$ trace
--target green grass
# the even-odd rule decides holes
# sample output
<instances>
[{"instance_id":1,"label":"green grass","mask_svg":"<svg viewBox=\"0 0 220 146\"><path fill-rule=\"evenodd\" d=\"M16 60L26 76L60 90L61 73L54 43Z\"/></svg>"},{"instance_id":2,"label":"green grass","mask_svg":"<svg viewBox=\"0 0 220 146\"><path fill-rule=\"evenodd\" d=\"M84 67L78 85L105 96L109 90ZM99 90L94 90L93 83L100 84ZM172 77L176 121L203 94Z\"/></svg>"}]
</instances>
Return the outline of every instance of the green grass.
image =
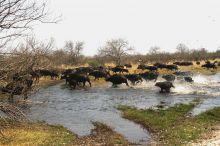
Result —
<instances>
[{"instance_id":1,"label":"green grass","mask_svg":"<svg viewBox=\"0 0 220 146\"><path fill-rule=\"evenodd\" d=\"M194 108L195 104L191 103L189 104L179 104L169 108L165 110L157 110L147 109L145 110L127 106L120 106L118 109L122 111L124 117L142 125L147 129L156 135L158 135L158 137L163 145L183 145L191 141L193 141L199 138L200 138L201 134L202 134L208 130L208 128L216 124L220 124L220 107L212 109L208 111L194 117L191 117L187 116L188 112L192 110Z\"/></svg>"}]
</instances>

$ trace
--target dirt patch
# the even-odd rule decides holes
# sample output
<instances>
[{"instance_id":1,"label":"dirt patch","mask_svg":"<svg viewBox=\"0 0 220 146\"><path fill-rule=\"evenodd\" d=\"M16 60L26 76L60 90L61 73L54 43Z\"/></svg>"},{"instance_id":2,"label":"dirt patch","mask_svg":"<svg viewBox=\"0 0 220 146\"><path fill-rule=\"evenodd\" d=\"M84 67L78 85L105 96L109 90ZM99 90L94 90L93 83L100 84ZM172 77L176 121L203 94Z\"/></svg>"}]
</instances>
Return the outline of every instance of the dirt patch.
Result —
<instances>
[{"instance_id":1,"label":"dirt patch","mask_svg":"<svg viewBox=\"0 0 220 146\"><path fill-rule=\"evenodd\" d=\"M78 139L77 142L78 146L128 146L130 145L128 141L124 139L121 135L115 132L109 127L101 123L94 123L95 127L96 128L92 130L92 134L89 136L83 137Z\"/></svg>"},{"instance_id":2,"label":"dirt patch","mask_svg":"<svg viewBox=\"0 0 220 146\"><path fill-rule=\"evenodd\" d=\"M187 144L190 146L208 146L206 145L215 146L219 146L220 144L220 125L219 125L212 127L210 130L202 135L202 138L193 143Z\"/></svg>"}]
</instances>

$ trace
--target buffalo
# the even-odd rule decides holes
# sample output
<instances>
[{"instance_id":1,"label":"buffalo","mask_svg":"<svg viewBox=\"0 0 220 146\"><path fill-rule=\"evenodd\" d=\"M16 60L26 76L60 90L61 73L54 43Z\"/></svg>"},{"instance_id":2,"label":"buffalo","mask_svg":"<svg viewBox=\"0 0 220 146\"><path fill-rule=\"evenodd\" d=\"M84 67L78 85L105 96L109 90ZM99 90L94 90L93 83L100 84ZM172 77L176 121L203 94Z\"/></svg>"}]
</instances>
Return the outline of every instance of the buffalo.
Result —
<instances>
[{"instance_id":1,"label":"buffalo","mask_svg":"<svg viewBox=\"0 0 220 146\"><path fill-rule=\"evenodd\" d=\"M109 73L107 73L100 71L94 71L90 73L89 74L89 75L95 77L95 80L101 78L107 78L109 75Z\"/></svg>"},{"instance_id":2,"label":"buffalo","mask_svg":"<svg viewBox=\"0 0 220 146\"><path fill-rule=\"evenodd\" d=\"M158 82L154 85L161 88L161 91L159 92L163 93L164 91L168 93L170 92L170 88L172 87L175 88L173 84L170 82L167 81L163 82Z\"/></svg>"},{"instance_id":3,"label":"buffalo","mask_svg":"<svg viewBox=\"0 0 220 146\"><path fill-rule=\"evenodd\" d=\"M158 73L154 72L144 72L146 73L141 73L139 74L141 77L147 81L151 80L155 80L156 81L159 75Z\"/></svg>"},{"instance_id":4,"label":"buffalo","mask_svg":"<svg viewBox=\"0 0 220 146\"><path fill-rule=\"evenodd\" d=\"M126 73L130 72L126 69L119 67L115 66L117 67L112 68L111 70L115 73L120 72L118 73L123 73L126 72Z\"/></svg>"},{"instance_id":5,"label":"buffalo","mask_svg":"<svg viewBox=\"0 0 220 146\"><path fill-rule=\"evenodd\" d=\"M187 82L191 82L189 83L194 82L192 78L193 77L184 77L184 80Z\"/></svg>"},{"instance_id":6,"label":"buffalo","mask_svg":"<svg viewBox=\"0 0 220 146\"><path fill-rule=\"evenodd\" d=\"M79 74L83 74L86 75L94 71L92 68L93 67L79 67L75 69L77 71L75 73Z\"/></svg>"},{"instance_id":7,"label":"buffalo","mask_svg":"<svg viewBox=\"0 0 220 146\"><path fill-rule=\"evenodd\" d=\"M191 62L174 62L173 64L181 66L190 66L194 64Z\"/></svg>"},{"instance_id":8,"label":"buffalo","mask_svg":"<svg viewBox=\"0 0 220 146\"><path fill-rule=\"evenodd\" d=\"M174 73L175 75L180 76L193 76L193 73L189 71L184 72L180 71L178 71Z\"/></svg>"},{"instance_id":9,"label":"buffalo","mask_svg":"<svg viewBox=\"0 0 220 146\"><path fill-rule=\"evenodd\" d=\"M217 69L216 65L213 63L207 63L201 66L207 69L211 69L209 68L216 69Z\"/></svg>"},{"instance_id":10,"label":"buffalo","mask_svg":"<svg viewBox=\"0 0 220 146\"><path fill-rule=\"evenodd\" d=\"M140 75L136 74L129 74L124 76L129 80L129 82L130 80L133 85L134 85L139 83L143 81Z\"/></svg>"},{"instance_id":11,"label":"buffalo","mask_svg":"<svg viewBox=\"0 0 220 146\"><path fill-rule=\"evenodd\" d=\"M146 66L145 69L147 69L151 71L157 71L159 69L155 66Z\"/></svg>"},{"instance_id":12,"label":"buffalo","mask_svg":"<svg viewBox=\"0 0 220 146\"><path fill-rule=\"evenodd\" d=\"M166 69L169 70L178 70L178 69L177 65L166 65Z\"/></svg>"},{"instance_id":13,"label":"buffalo","mask_svg":"<svg viewBox=\"0 0 220 146\"><path fill-rule=\"evenodd\" d=\"M167 67L167 65L165 64L160 63L156 63L153 65L160 69L166 69Z\"/></svg>"},{"instance_id":14,"label":"buffalo","mask_svg":"<svg viewBox=\"0 0 220 146\"><path fill-rule=\"evenodd\" d=\"M132 68L132 65L130 64L125 64L123 65L127 68Z\"/></svg>"},{"instance_id":15,"label":"buffalo","mask_svg":"<svg viewBox=\"0 0 220 146\"><path fill-rule=\"evenodd\" d=\"M77 84L79 83L83 83L83 86L85 86L86 82L88 82L91 88L91 83L89 77L87 76L75 73L72 73L68 75L64 78L66 78L66 82L68 83L72 80L75 80ZM62 79L64 79L63 77Z\"/></svg>"},{"instance_id":16,"label":"buffalo","mask_svg":"<svg viewBox=\"0 0 220 146\"><path fill-rule=\"evenodd\" d=\"M139 65L138 65L137 69L145 70L146 69L146 65L142 64L141 64Z\"/></svg>"},{"instance_id":17,"label":"buffalo","mask_svg":"<svg viewBox=\"0 0 220 146\"><path fill-rule=\"evenodd\" d=\"M106 81L112 82L112 86L115 87L120 84L125 83L128 87L129 85L127 81L127 78L121 75L116 74L111 76L107 78L106 77Z\"/></svg>"},{"instance_id":18,"label":"buffalo","mask_svg":"<svg viewBox=\"0 0 220 146\"><path fill-rule=\"evenodd\" d=\"M69 87L75 89L77 85L79 85L76 80L72 79L68 79L66 80L69 85Z\"/></svg>"},{"instance_id":19,"label":"buffalo","mask_svg":"<svg viewBox=\"0 0 220 146\"><path fill-rule=\"evenodd\" d=\"M45 77L49 76L52 80L58 78L59 78L59 74L58 71L54 70L38 69L40 70L36 70L35 72L41 77Z\"/></svg>"},{"instance_id":20,"label":"buffalo","mask_svg":"<svg viewBox=\"0 0 220 146\"><path fill-rule=\"evenodd\" d=\"M171 82L175 80L175 76L173 75L164 75L161 77L167 81L170 81Z\"/></svg>"}]
</instances>

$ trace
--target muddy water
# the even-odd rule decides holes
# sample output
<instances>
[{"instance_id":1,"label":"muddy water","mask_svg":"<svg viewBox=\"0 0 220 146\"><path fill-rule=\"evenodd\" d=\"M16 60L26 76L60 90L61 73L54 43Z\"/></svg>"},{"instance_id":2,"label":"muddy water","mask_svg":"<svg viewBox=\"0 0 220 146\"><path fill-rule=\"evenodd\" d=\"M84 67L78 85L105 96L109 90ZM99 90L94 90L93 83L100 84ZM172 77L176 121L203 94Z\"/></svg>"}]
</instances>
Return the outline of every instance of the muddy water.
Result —
<instances>
[{"instance_id":1,"label":"muddy water","mask_svg":"<svg viewBox=\"0 0 220 146\"><path fill-rule=\"evenodd\" d=\"M149 133L140 126L132 122L122 118L119 111L115 108L119 105L129 105L141 108L148 108L157 105L161 102L165 102L169 107L177 103L187 103L196 98L201 98L203 102L192 111L193 114L197 114L201 112L216 106L220 106L220 74L214 74L216 75L206 76L198 75L193 77L195 82L191 84L181 81L175 81L174 84L176 88L171 90L173 91L168 94L164 94L158 93L159 89L154 86L155 82L143 82L142 84L129 88L123 85L119 86L119 88L111 88L111 84L107 83L97 87L89 88L85 90L76 90L62 89L60 84L41 90L30 98L32 102L26 106L26 113L32 120L43 120L49 123L63 125L75 133L81 136L88 135L93 127L92 122L95 121L103 122L111 127L116 131L126 137L130 142L139 144L147 142L150 138Z\"/></svg>"}]
</instances>

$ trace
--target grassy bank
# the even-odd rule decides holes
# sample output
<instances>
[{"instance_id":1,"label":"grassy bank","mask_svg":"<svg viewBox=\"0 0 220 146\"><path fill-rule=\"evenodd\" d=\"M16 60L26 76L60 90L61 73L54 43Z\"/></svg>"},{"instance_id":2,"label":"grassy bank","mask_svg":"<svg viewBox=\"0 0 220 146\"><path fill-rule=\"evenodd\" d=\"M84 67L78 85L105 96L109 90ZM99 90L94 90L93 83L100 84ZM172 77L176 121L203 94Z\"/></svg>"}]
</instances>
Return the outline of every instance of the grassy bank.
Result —
<instances>
[{"instance_id":1,"label":"grassy bank","mask_svg":"<svg viewBox=\"0 0 220 146\"><path fill-rule=\"evenodd\" d=\"M72 133L61 126L52 126L45 123L23 123L13 122L12 121L5 123L6 122L1 122L5 124L0 126L4 128L2 128L2 134L4 134L0 136L0 145L19 145L17 146L24 145L37 145L41 146L45 145L72 145L76 144L76 139L77 139L76 135L72 134Z\"/></svg>"},{"instance_id":2,"label":"grassy bank","mask_svg":"<svg viewBox=\"0 0 220 146\"><path fill-rule=\"evenodd\" d=\"M0 145L5 146L13 145L20 146L28 145L47 146L51 145L56 146L64 145L69 146L79 146L104 145L108 146L121 145L126 146L130 144L120 135L113 131L107 126L103 124L99 123L94 123L95 129L92 130L92 134L88 136L80 138L63 127L61 126L55 126L40 122L36 123L23 123L13 122L11 121L6 123L1 120L1 130L2 134L0 134Z\"/></svg>"},{"instance_id":3,"label":"grassy bank","mask_svg":"<svg viewBox=\"0 0 220 146\"><path fill-rule=\"evenodd\" d=\"M189 103L191 104L180 104L169 108L165 110L156 110L148 109L144 110L126 106L120 106L118 109L122 111L123 117L138 123L150 131L156 136L156 140L158 144L165 145L183 145L191 141L193 141L201 137L204 132L208 132L212 126L216 124L220 124L220 107L212 109L194 117L187 116L189 112L194 108L195 104Z\"/></svg>"}]
</instances>

